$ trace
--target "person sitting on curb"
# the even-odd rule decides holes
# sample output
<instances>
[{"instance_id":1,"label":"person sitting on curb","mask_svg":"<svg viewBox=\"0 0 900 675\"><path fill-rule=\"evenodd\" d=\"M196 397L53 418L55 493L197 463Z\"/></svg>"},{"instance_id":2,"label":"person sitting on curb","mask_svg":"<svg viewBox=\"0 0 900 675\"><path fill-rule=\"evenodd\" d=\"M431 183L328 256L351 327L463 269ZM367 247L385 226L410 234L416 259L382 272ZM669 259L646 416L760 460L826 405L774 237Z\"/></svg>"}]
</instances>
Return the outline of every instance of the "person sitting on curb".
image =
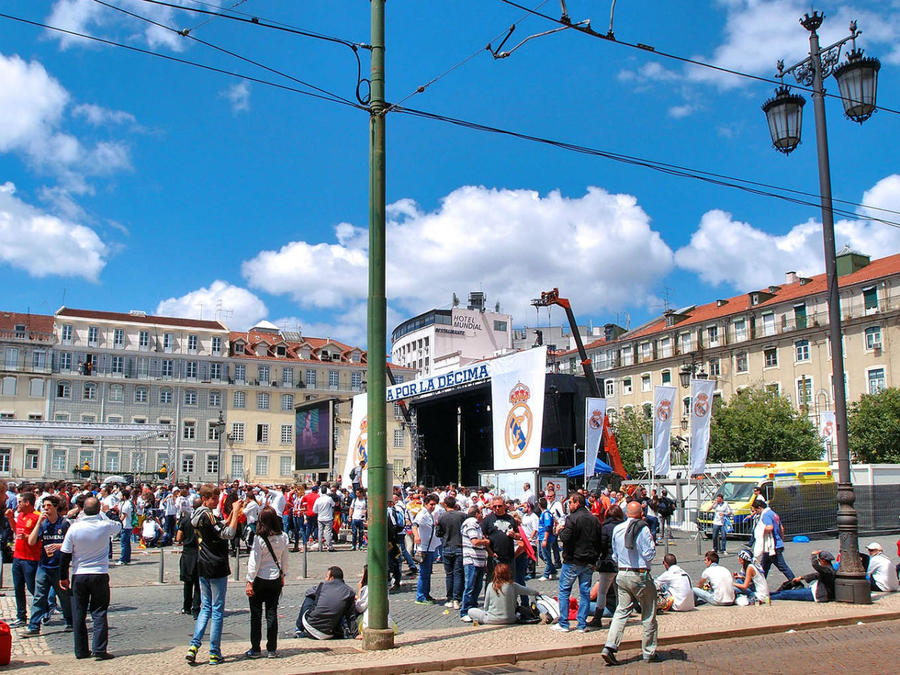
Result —
<instances>
[{"instance_id":1,"label":"person sitting on curb","mask_svg":"<svg viewBox=\"0 0 900 675\"><path fill-rule=\"evenodd\" d=\"M814 551L811 555L811 561L814 571L802 577L794 577L792 581L796 583L805 582L810 585L806 587L780 590L770 595L772 600L791 600L825 602L834 600L835 594L835 579L836 573L832 565L835 557L828 551Z\"/></svg>"},{"instance_id":2,"label":"person sitting on curb","mask_svg":"<svg viewBox=\"0 0 900 675\"><path fill-rule=\"evenodd\" d=\"M161 526L155 516L147 516L142 526L142 532L141 539L142 543L145 548L152 548L160 543L163 531Z\"/></svg>"},{"instance_id":3,"label":"person sitting on curb","mask_svg":"<svg viewBox=\"0 0 900 675\"><path fill-rule=\"evenodd\" d=\"M677 563L675 554L668 553L663 557L664 572L654 580L659 594L657 605L657 611L669 610L680 612L694 610L695 602L690 577Z\"/></svg>"},{"instance_id":4,"label":"person sitting on curb","mask_svg":"<svg viewBox=\"0 0 900 675\"><path fill-rule=\"evenodd\" d=\"M731 573L724 567L719 566L719 555L714 551L708 551L705 555L705 563L707 568L702 574L698 586L693 589L696 604L708 603L714 605L728 606L734 604L735 597L734 584ZM704 585L709 586L710 590L703 588Z\"/></svg>"},{"instance_id":5,"label":"person sitting on curb","mask_svg":"<svg viewBox=\"0 0 900 675\"><path fill-rule=\"evenodd\" d=\"M297 620L295 636L324 640L344 637L342 623L346 624L347 630L355 635L356 619L356 594L344 581L343 570L337 566L328 567L323 582L307 591Z\"/></svg>"},{"instance_id":6,"label":"person sitting on curb","mask_svg":"<svg viewBox=\"0 0 900 675\"><path fill-rule=\"evenodd\" d=\"M869 556L869 561L867 567L867 576L873 591L894 592L898 591L898 579L891 561L884 553L880 544L876 542L871 542L865 547Z\"/></svg>"},{"instance_id":7,"label":"person sitting on curb","mask_svg":"<svg viewBox=\"0 0 900 675\"><path fill-rule=\"evenodd\" d=\"M492 582L486 588L484 609L474 608L468 609L468 615L473 622L492 625L515 624L517 620L517 595L539 595L540 591L513 582L510 566L504 563L498 563L495 568Z\"/></svg>"},{"instance_id":8,"label":"person sitting on curb","mask_svg":"<svg viewBox=\"0 0 900 675\"><path fill-rule=\"evenodd\" d=\"M744 548L739 554L739 558L743 571L735 573L734 588L737 594L747 596L750 603L756 602L763 604L769 601L770 594L767 580L760 566L753 562L751 553Z\"/></svg>"}]
</instances>

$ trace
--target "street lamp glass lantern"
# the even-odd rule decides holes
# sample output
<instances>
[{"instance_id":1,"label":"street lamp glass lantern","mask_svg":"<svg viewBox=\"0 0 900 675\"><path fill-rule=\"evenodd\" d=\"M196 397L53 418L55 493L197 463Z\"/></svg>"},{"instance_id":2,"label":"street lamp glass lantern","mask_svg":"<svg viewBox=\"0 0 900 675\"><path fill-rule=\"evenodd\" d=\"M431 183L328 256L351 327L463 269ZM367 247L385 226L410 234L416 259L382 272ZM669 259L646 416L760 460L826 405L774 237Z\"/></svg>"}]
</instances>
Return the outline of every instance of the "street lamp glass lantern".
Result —
<instances>
[{"instance_id":1,"label":"street lamp glass lantern","mask_svg":"<svg viewBox=\"0 0 900 675\"><path fill-rule=\"evenodd\" d=\"M690 385L690 381L692 376L692 369L688 366L686 366L681 369L679 374L680 380L682 387L686 388Z\"/></svg>"},{"instance_id":2,"label":"street lamp glass lantern","mask_svg":"<svg viewBox=\"0 0 900 675\"><path fill-rule=\"evenodd\" d=\"M880 68L880 61L876 58L862 56L862 50L853 50L848 55L848 61L834 70L833 74L838 83L845 114L849 119L861 123L868 119L876 109L877 74Z\"/></svg>"},{"instance_id":3,"label":"street lamp glass lantern","mask_svg":"<svg viewBox=\"0 0 900 675\"><path fill-rule=\"evenodd\" d=\"M788 87L781 87L776 90L776 95L765 103L762 108L766 115L772 141L776 150L788 154L794 150L800 142L802 121L802 109L805 101L800 95L790 94Z\"/></svg>"}]
</instances>

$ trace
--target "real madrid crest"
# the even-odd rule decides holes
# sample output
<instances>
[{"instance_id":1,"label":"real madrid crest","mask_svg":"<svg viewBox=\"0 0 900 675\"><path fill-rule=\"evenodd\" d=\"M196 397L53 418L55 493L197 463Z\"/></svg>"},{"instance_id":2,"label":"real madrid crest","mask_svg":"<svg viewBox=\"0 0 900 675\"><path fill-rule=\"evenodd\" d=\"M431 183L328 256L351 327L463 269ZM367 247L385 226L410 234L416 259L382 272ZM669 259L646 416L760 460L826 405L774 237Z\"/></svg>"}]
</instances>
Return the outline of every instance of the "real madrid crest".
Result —
<instances>
[{"instance_id":1,"label":"real madrid crest","mask_svg":"<svg viewBox=\"0 0 900 675\"><path fill-rule=\"evenodd\" d=\"M526 450L532 433L532 413L528 404L531 395L528 387L519 381L510 392L509 399L511 406L506 422L505 441L508 454L511 459L516 459L522 456Z\"/></svg>"},{"instance_id":2,"label":"real madrid crest","mask_svg":"<svg viewBox=\"0 0 900 675\"><path fill-rule=\"evenodd\" d=\"M699 418L706 417L709 412L710 407L710 403L708 395L704 393L701 393L696 396L696 399L693 405L694 415Z\"/></svg>"},{"instance_id":3,"label":"real madrid crest","mask_svg":"<svg viewBox=\"0 0 900 675\"><path fill-rule=\"evenodd\" d=\"M591 429L597 430L602 428L603 424L604 412L598 409L592 411L588 422Z\"/></svg>"},{"instance_id":4,"label":"real madrid crest","mask_svg":"<svg viewBox=\"0 0 900 675\"><path fill-rule=\"evenodd\" d=\"M672 400L664 399L659 402L656 413L657 420L661 423L665 423L671 416Z\"/></svg>"},{"instance_id":5,"label":"real madrid crest","mask_svg":"<svg viewBox=\"0 0 900 675\"><path fill-rule=\"evenodd\" d=\"M364 417L361 422L358 436L355 447L355 464L357 465L362 461L368 463L367 454L367 417Z\"/></svg>"}]
</instances>

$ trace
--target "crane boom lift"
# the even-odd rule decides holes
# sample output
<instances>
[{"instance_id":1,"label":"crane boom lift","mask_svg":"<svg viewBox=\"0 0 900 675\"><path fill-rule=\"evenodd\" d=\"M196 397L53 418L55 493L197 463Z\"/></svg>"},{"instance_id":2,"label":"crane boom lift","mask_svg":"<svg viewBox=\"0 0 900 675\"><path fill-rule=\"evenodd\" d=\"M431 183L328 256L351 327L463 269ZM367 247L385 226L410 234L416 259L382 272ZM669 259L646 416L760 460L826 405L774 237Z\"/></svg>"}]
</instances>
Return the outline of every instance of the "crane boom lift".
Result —
<instances>
[{"instance_id":1,"label":"crane boom lift","mask_svg":"<svg viewBox=\"0 0 900 675\"><path fill-rule=\"evenodd\" d=\"M560 296L557 287L550 291L542 292L541 297L533 300L531 304L536 307L555 305L562 307L565 311L581 362L582 369L586 378L590 395L595 398L600 398L604 397L593 370L591 360L587 356L569 300ZM620 456L615 438L609 428L608 421L605 417L602 441L602 448L606 453L614 472L624 480L627 476Z\"/></svg>"}]
</instances>

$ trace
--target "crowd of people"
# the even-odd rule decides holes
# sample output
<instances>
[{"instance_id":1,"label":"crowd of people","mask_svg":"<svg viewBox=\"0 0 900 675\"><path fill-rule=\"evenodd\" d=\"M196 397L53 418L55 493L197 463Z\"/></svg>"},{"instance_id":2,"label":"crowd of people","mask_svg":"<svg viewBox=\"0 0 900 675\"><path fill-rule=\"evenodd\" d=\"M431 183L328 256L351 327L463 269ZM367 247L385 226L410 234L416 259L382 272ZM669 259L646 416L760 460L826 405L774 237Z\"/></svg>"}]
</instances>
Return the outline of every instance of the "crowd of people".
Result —
<instances>
[{"instance_id":1,"label":"crowd of people","mask_svg":"<svg viewBox=\"0 0 900 675\"><path fill-rule=\"evenodd\" d=\"M731 572L720 563L725 554L725 530L715 532L713 549L705 553L705 569L695 583L670 552L662 558L663 573L651 575L657 544L669 526L676 505L666 492L633 487L629 493L607 490L557 495L552 484L538 493L526 482L517 500L487 489L395 487L386 512L390 590L399 591L404 572L415 579L415 604L444 606L466 623L495 624L548 621L556 632L597 630L611 617L602 658L614 665L627 618L639 611L644 631L642 657L656 659L656 616L659 611L687 612L699 605L744 605L783 600L832 601L837 561L825 550L813 551L810 574L796 576L784 557L784 530L778 516L760 496L753 504L753 535L737 556L739 568ZM289 565L289 551L334 552L337 534L346 527L351 550L366 549L369 512L361 465L349 485L323 483L276 486L245 484L105 486L62 483L10 486L0 481L0 498L7 506L0 533L4 555L11 552L17 616L11 624L23 638L36 635L57 610L73 635L76 658L110 659L106 614L110 599L108 568L113 561L113 538L121 540L117 565L130 565L132 547L181 546L179 576L184 585L182 612L196 621L186 660L195 662L208 628L209 664L222 663L221 639L231 554L238 546L249 552L245 589L250 611L248 659L263 656L262 623L266 626L265 655L274 659L278 653L278 607ZM306 592L296 623L296 636L315 639L358 636L368 623L368 569L355 590L345 583L342 567L330 565L323 581ZM897 591L898 570L877 542L871 542L863 556L873 590ZM434 565L444 566L445 587L442 601L431 594ZM555 599L527 585L532 580L559 579ZM769 572L774 565L786 578L779 588L770 587ZM90 640L85 621L88 611L94 622ZM29 620L26 592L33 598Z\"/></svg>"}]
</instances>

